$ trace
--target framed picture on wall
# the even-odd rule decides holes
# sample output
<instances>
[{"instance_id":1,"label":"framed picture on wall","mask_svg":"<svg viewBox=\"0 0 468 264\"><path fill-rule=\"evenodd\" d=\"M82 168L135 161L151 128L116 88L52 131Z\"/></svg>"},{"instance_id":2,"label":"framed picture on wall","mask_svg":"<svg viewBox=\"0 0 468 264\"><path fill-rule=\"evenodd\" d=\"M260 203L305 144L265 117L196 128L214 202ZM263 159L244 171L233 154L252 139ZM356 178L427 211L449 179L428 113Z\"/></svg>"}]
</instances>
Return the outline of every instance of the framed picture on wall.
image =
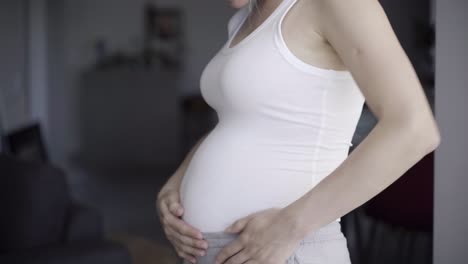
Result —
<instances>
[{"instance_id":1,"label":"framed picture on wall","mask_svg":"<svg viewBox=\"0 0 468 264\"><path fill-rule=\"evenodd\" d=\"M153 4L147 4L145 7L145 23L144 27L145 37L145 58L146 64L152 64L156 59L163 67L179 69L182 65L184 46L183 14L182 9L177 7L158 7Z\"/></svg>"}]
</instances>

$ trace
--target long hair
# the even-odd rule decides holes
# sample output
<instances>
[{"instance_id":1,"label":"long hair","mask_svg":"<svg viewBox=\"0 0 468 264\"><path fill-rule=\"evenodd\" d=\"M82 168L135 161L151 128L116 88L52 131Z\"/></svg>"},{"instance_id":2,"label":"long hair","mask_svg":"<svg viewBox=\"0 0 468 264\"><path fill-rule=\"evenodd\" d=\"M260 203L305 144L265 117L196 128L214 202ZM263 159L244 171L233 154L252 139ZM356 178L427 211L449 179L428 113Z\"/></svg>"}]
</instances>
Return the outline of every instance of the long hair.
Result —
<instances>
[{"instance_id":1,"label":"long hair","mask_svg":"<svg viewBox=\"0 0 468 264\"><path fill-rule=\"evenodd\" d=\"M259 0L249 0L249 1L248 5L249 13L255 8L253 7L257 7L257 1Z\"/></svg>"}]
</instances>

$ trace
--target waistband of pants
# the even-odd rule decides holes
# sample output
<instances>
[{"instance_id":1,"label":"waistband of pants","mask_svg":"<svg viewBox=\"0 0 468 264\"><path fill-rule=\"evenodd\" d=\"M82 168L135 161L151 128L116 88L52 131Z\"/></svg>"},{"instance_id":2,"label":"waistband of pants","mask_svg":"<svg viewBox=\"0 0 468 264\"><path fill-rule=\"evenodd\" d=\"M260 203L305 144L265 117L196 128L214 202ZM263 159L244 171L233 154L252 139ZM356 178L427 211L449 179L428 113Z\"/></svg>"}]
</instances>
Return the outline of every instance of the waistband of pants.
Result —
<instances>
[{"instance_id":1,"label":"waistband of pants","mask_svg":"<svg viewBox=\"0 0 468 264\"><path fill-rule=\"evenodd\" d=\"M307 243L318 242L323 241L343 238L344 236L341 230L341 225L339 221L334 221L316 230L312 231L303 238L300 244ZM210 241L210 245L214 246L219 245L224 245L228 241L233 240L239 236L239 233L229 233L222 231L218 232L202 232L203 236L203 239Z\"/></svg>"}]
</instances>

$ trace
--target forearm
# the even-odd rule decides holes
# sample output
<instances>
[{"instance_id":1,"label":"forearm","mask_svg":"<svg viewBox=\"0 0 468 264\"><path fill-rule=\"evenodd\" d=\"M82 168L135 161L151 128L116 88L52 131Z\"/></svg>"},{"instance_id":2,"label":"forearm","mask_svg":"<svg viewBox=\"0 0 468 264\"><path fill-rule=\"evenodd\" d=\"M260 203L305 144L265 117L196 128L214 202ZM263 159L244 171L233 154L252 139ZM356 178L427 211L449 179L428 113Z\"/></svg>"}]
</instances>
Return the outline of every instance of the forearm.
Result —
<instances>
[{"instance_id":1,"label":"forearm","mask_svg":"<svg viewBox=\"0 0 468 264\"><path fill-rule=\"evenodd\" d=\"M326 177L312 189L293 203L285 207L286 214L294 219L295 226L300 235L305 235L343 216L372 198L389 186L400 177L423 157L432 151L438 144L438 139L433 132L430 137L427 133L435 130L431 128L425 132L423 128L410 128L410 126L392 124L391 122L379 122L368 135L331 174Z\"/></svg>"},{"instance_id":2,"label":"forearm","mask_svg":"<svg viewBox=\"0 0 468 264\"><path fill-rule=\"evenodd\" d=\"M184 159L180 165L169 179L166 184L166 186L171 186L171 188L173 187L177 189L180 187L180 184L190 162L194 154L197 150L200 145L206 137L211 131L209 131L201 137L191 149Z\"/></svg>"}]
</instances>

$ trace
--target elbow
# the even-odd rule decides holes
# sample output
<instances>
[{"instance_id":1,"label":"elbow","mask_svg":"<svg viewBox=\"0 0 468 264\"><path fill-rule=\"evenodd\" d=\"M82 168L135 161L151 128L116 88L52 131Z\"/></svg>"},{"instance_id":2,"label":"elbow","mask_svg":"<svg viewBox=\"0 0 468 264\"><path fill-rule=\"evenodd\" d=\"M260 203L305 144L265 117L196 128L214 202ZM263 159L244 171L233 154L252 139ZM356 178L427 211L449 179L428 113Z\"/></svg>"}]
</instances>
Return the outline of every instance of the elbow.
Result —
<instances>
[{"instance_id":1,"label":"elbow","mask_svg":"<svg viewBox=\"0 0 468 264\"><path fill-rule=\"evenodd\" d=\"M420 133L424 133L427 134L427 135L423 137L425 142L423 145L424 149L423 148L425 154L428 154L434 151L440 144L441 138L439 133L438 128L431 128L430 132L428 132L428 130L424 130Z\"/></svg>"},{"instance_id":2,"label":"elbow","mask_svg":"<svg viewBox=\"0 0 468 264\"><path fill-rule=\"evenodd\" d=\"M432 136L430 137L429 144L430 152L434 151L440 145L441 139L440 131L437 125L436 125L431 129L433 129Z\"/></svg>"},{"instance_id":3,"label":"elbow","mask_svg":"<svg viewBox=\"0 0 468 264\"><path fill-rule=\"evenodd\" d=\"M431 118L421 121L425 119L419 119L419 121L411 121L409 126L413 136L413 142L420 146L424 152L424 155L434 151L440 145L441 139L440 131L438 126L436 122L432 116L430 116Z\"/></svg>"},{"instance_id":4,"label":"elbow","mask_svg":"<svg viewBox=\"0 0 468 264\"><path fill-rule=\"evenodd\" d=\"M441 139L440 131L434 116L431 111L420 111L420 109L413 108L406 111L401 110L391 115L387 115L379 120L379 123L382 122L395 129L402 137L404 144L410 145L412 149L426 155L434 151L440 145Z\"/></svg>"}]
</instances>

